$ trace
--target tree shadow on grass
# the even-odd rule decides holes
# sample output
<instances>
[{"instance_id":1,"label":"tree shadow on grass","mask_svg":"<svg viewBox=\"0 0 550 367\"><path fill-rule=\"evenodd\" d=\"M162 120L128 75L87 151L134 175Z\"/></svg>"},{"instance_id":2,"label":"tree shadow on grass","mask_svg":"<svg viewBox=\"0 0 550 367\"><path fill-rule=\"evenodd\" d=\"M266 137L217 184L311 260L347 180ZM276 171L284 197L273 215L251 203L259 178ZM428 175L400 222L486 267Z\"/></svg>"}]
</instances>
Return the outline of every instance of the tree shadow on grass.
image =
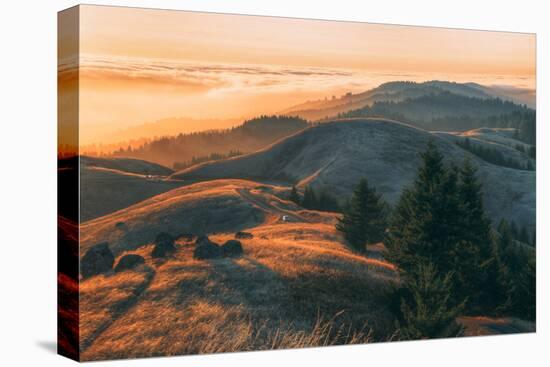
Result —
<instances>
[{"instance_id":1,"label":"tree shadow on grass","mask_svg":"<svg viewBox=\"0 0 550 367\"><path fill-rule=\"evenodd\" d=\"M365 284L365 280L344 272L336 276L327 272L301 274L293 277L284 276L258 261L245 256L238 259L219 259L209 261L208 276L183 280L178 284L179 294L176 301L180 306L198 299L224 307L243 306L254 325L260 325L269 330L292 328L297 331L309 332L319 320L326 321L332 320L337 327L346 327L353 331L363 331L367 323L382 330L375 336L384 339L390 318L387 312L378 308L386 303L385 293L379 289L374 290L372 285Z\"/></svg>"}]
</instances>

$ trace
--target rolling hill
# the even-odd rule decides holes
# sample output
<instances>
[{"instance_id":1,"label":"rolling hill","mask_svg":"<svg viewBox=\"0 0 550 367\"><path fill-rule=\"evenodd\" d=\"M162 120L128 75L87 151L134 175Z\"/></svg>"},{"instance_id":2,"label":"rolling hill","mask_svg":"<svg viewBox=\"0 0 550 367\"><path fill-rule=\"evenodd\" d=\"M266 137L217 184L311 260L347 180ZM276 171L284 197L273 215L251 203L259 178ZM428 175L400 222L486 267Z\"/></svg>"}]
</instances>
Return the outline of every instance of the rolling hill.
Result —
<instances>
[{"instance_id":1,"label":"rolling hill","mask_svg":"<svg viewBox=\"0 0 550 367\"><path fill-rule=\"evenodd\" d=\"M391 204L395 203L404 188L413 181L419 163L419 152L424 150L428 141L433 140L448 162L460 163L468 156L479 168L479 176L483 184L486 209L494 222L504 218L532 228L535 224L535 172L513 169L492 164L461 148L445 137L417 128L390 120L378 119L345 119L322 124L306 129L255 153L216 162L207 162L176 173L171 178L195 181L201 181L225 178L241 178L267 182L278 181L303 187L308 184L317 189L325 188L342 199L347 198L360 178L367 177Z\"/></svg>"},{"instance_id":2,"label":"rolling hill","mask_svg":"<svg viewBox=\"0 0 550 367\"><path fill-rule=\"evenodd\" d=\"M397 102L391 101L384 101L376 102L371 106L367 106L341 114L341 117L381 117L393 119L403 122L428 130L463 131L483 127L501 127L520 128L522 134L527 135L535 126L535 111L523 106L499 99L481 98L465 96L444 91L439 93L427 94Z\"/></svg>"},{"instance_id":3,"label":"rolling hill","mask_svg":"<svg viewBox=\"0 0 550 367\"><path fill-rule=\"evenodd\" d=\"M392 290L400 283L393 265L380 259L380 251L384 251L383 244L376 244L363 255L351 251L335 228L337 214L305 210L286 200L289 188L243 180L214 180L177 188L121 210L81 225L81 256L96 242L108 241L118 263L123 256L133 254L143 257L145 263L131 271L107 273L80 281L81 351L83 360L129 358L165 355L244 351L249 350L298 348L331 345L365 343L390 340L395 330L395 314L390 306ZM250 238L241 240L244 252L242 257L198 260L193 257L195 243L187 238L187 233L208 234L211 240L220 244L235 237L235 231L244 229L249 233ZM465 317L459 320L466 326L468 335L481 335L533 331L533 323L515 320L484 317ZM167 231L176 236L176 253L167 258L152 258L153 240L158 233ZM291 221L282 220L282 215L290 216Z\"/></svg>"},{"instance_id":4,"label":"rolling hill","mask_svg":"<svg viewBox=\"0 0 550 367\"><path fill-rule=\"evenodd\" d=\"M182 182L166 179L173 171L157 164L137 159L97 158L82 156L80 160L80 219L84 222L113 212L124 208L143 200L182 185Z\"/></svg>"},{"instance_id":5,"label":"rolling hill","mask_svg":"<svg viewBox=\"0 0 550 367\"><path fill-rule=\"evenodd\" d=\"M350 111L372 106L375 102L401 102L409 99L413 99L428 95L444 93L451 93L463 97L469 97L481 99L489 99L500 98L506 101L522 104L526 103L526 96L514 88L493 88L480 85L476 83L459 83L444 81L429 81L421 83L401 81L395 81L386 83L365 92L354 94L349 93L338 98L334 97L330 99L311 101L296 105L281 111L281 114L296 115L309 120L327 119ZM534 102L528 104L534 107Z\"/></svg>"},{"instance_id":6,"label":"rolling hill","mask_svg":"<svg viewBox=\"0 0 550 367\"><path fill-rule=\"evenodd\" d=\"M341 236L335 229L336 215L305 210L284 199L289 189L245 180L217 180L176 188L112 214L81 224L81 255L96 242L107 241L117 260L128 253L144 256L145 264L134 271L106 274L82 280L80 285L81 313L85 315L81 333L83 359L142 357L155 353L172 354L227 352L241 350L290 348L386 340L393 327L393 314L387 309L378 305L386 303L391 285L396 279L393 265L378 259L356 254L343 244ZM241 257L202 261L193 258L194 243L182 237L176 241L177 253L168 259L151 258L152 241L159 232L208 234L210 239L218 243L234 238L235 232L243 229L250 233L252 238L241 240L245 254ZM290 216L292 221L282 221L282 215Z\"/></svg>"},{"instance_id":7,"label":"rolling hill","mask_svg":"<svg viewBox=\"0 0 550 367\"><path fill-rule=\"evenodd\" d=\"M481 128L460 132L434 132L434 134L444 137L456 143L465 148L470 148L470 151L490 163L499 162L503 165L510 167L520 168L534 170L535 165L535 161L529 154L531 146L519 140L514 137L517 133L516 129L488 128ZM492 155L498 155L497 159L490 159Z\"/></svg>"},{"instance_id":8,"label":"rolling hill","mask_svg":"<svg viewBox=\"0 0 550 367\"><path fill-rule=\"evenodd\" d=\"M172 167L176 163L188 163L194 158L208 156L213 153L222 154L227 154L232 151L252 152L262 148L278 140L303 129L308 126L307 121L296 117L284 116L261 116L245 121L239 126L223 130L212 130L193 133L162 137L130 150L119 150L113 154L118 157L131 157L149 161Z\"/></svg>"}]
</instances>

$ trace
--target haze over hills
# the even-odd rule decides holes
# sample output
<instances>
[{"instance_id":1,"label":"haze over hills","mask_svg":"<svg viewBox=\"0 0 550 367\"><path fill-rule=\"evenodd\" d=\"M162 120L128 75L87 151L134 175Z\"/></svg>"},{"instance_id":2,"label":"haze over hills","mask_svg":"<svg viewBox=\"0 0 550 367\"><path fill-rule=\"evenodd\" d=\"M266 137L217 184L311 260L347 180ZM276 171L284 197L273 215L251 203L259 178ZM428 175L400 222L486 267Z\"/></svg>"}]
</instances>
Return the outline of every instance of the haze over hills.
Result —
<instances>
[{"instance_id":1,"label":"haze over hills","mask_svg":"<svg viewBox=\"0 0 550 367\"><path fill-rule=\"evenodd\" d=\"M124 149L115 152L113 156L124 157L133 157L159 163L166 166L171 167L176 163L183 164L189 164L195 158L210 156L213 152L221 155L233 152L252 152L262 148L280 139L298 131L308 126L308 122L298 117L280 116L261 116L245 121L242 125L224 130L216 130L185 134L169 137L163 137L145 144L138 148L128 150Z\"/></svg>"},{"instance_id":2,"label":"haze over hills","mask_svg":"<svg viewBox=\"0 0 550 367\"><path fill-rule=\"evenodd\" d=\"M98 143L89 144L84 142L83 151L94 151L98 153L109 153L121 147L126 148L132 141L144 143L145 141L164 136L172 136L184 133L190 133L208 130L228 129L241 123L242 119L237 118L229 119L198 119L187 117L172 117L128 127L119 130L115 132L105 133L97 137L84 135L88 141L100 141L99 145Z\"/></svg>"},{"instance_id":3,"label":"haze over hills","mask_svg":"<svg viewBox=\"0 0 550 367\"><path fill-rule=\"evenodd\" d=\"M427 94L418 97L397 102L389 101L376 102L371 106L367 106L341 114L338 117L384 117L393 119L429 130L463 131L481 127L519 127L526 140L533 144L535 125L535 111L508 101L494 98L481 98L464 96L445 91L437 94Z\"/></svg>"},{"instance_id":4,"label":"haze over hills","mask_svg":"<svg viewBox=\"0 0 550 367\"><path fill-rule=\"evenodd\" d=\"M274 180L301 187L308 185L319 189L324 188L344 199L348 197L361 177L366 177L390 203L395 203L405 186L411 184L419 163L419 152L423 151L428 141L433 140L447 161L459 164L468 156L479 168L479 176L484 186L486 208L494 222L504 218L530 227L535 225L535 173L531 171L512 169L489 163L468 151L461 148L448 139L421 129L393 121L381 119L347 119L313 126L258 152L226 160L201 164L174 174L173 178L185 180L200 181L224 178L241 178L268 181Z\"/></svg>"},{"instance_id":5,"label":"haze over hills","mask_svg":"<svg viewBox=\"0 0 550 367\"><path fill-rule=\"evenodd\" d=\"M383 84L373 89L357 94L348 93L338 98L334 96L330 99L310 101L282 110L281 114L297 115L305 119L314 120L330 118L340 114L372 105L376 102L399 102L428 95L448 92L459 96L485 99L500 98L506 101L534 106L534 96L527 91L516 88L488 87L475 83L459 83L444 81L431 81L420 83L405 81L396 81Z\"/></svg>"},{"instance_id":6,"label":"haze over hills","mask_svg":"<svg viewBox=\"0 0 550 367\"><path fill-rule=\"evenodd\" d=\"M357 117L380 116L420 127L438 136L487 164L516 169L533 171L535 167L535 111L523 106L493 98L487 88L474 83L457 83L433 81L424 83L404 82L391 82L356 96L386 100L375 102L371 105L347 112L344 116ZM106 188L85 191L92 199L84 210L84 219L88 220L106 214L183 184L179 179L169 180L164 178L173 172L165 166L180 170L195 166L188 172L202 172L209 164L196 166L201 163L232 158L261 150L312 125L301 118L284 116L259 116L231 129L200 132L160 138L143 144L137 148L119 149L109 158L84 161L84 172L93 184L105 182L111 178L120 185L133 184L132 195L119 195L110 200L111 195ZM311 139L303 145L311 145L308 149L319 149L318 156L303 158L313 171L295 172L291 169L278 169L277 164L285 165L285 159L292 158L295 152L291 151L283 158L273 158L276 170L269 164L256 168L244 169L242 173L225 176L224 169L220 170L215 178L222 177L279 180L287 184L305 180L315 182L313 174L319 170L330 171L326 161L318 167L315 162L326 155L331 155L336 161L339 149L323 147L323 140L331 140L330 136ZM394 198L403 186L388 184L392 189L385 193ZM359 162L353 159L346 163L334 163L342 168L346 164L353 170ZM342 184L348 188L339 194L349 195L349 189L356 183L352 181ZM338 99L320 102L338 105ZM414 165L406 169L410 176L414 170ZM163 176L152 179L146 175ZM400 101L386 101L390 97ZM156 166L147 162L157 162ZM132 157L133 161L125 158Z\"/></svg>"},{"instance_id":7,"label":"haze over hills","mask_svg":"<svg viewBox=\"0 0 550 367\"><path fill-rule=\"evenodd\" d=\"M253 152L308 126L307 121L292 116L298 115L309 120L329 121L336 117L382 117L400 121L432 131L464 131L483 127L502 128L518 128L522 142L534 144L536 112L525 106L511 102L512 98L496 98L509 92L486 87L475 83L459 83L440 81L433 81L421 83L398 81L383 84L376 88L362 93L345 95L339 98L306 102L282 111L287 116L262 116L245 121L240 125L227 129L203 131L174 135L176 131L181 131L205 126L203 120L190 120L185 118L163 120L129 129L117 138L117 133L111 137L113 142L126 134L137 139L99 146L88 146L83 149L84 154L96 155L102 152L114 157L131 157L146 160L179 169L204 161ZM220 122L236 125L235 120L216 120Z\"/></svg>"}]
</instances>

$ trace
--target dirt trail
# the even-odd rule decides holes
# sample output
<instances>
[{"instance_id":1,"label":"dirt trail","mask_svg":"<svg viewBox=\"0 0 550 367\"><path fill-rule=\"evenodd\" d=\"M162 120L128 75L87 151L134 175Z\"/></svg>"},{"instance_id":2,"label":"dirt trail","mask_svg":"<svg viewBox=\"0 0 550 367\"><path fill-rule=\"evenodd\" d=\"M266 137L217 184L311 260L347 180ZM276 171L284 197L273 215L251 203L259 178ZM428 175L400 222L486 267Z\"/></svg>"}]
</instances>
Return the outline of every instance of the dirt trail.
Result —
<instances>
[{"instance_id":1,"label":"dirt trail","mask_svg":"<svg viewBox=\"0 0 550 367\"><path fill-rule=\"evenodd\" d=\"M284 215L289 217L294 222L300 222L311 223L311 221L294 212L280 208L272 204L267 201L261 196L252 194L249 189L238 188L237 191L244 199L250 202L254 205L269 213L264 224L272 224L281 221L281 217Z\"/></svg>"}]
</instances>

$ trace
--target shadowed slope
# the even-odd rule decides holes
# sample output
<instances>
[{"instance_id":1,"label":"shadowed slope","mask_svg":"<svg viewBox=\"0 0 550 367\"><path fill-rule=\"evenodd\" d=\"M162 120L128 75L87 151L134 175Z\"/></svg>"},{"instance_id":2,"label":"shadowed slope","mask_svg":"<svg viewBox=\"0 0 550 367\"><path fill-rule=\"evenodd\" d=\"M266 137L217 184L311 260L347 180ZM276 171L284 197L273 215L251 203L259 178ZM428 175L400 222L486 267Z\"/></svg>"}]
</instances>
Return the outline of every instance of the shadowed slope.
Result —
<instances>
[{"instance_id":1,"label":"shadowed slope","mask_svg":"<svg viewBox=\"0 0 550 367\"><path fill-rule=\"evenodd\" d=\"M507 161L525 169L535 166L535 160L530 157L528 153L531 146L513 137L516 129L510 128L480 128L462 132L433 132L437 135L448 139L453 142L462 142L463 144L467 142L475 149L483 149L487 151L492 151L496 152ZM521 150L517 150L519 146Z\"/></svg>"},{"instance_id":2,"label":"shadowed slope","mask_svg":"<svg viewBox=\"0 0 550 367\"><path fill-rule=\"evenodd\" d=\"M125 158L95 158L82 156L80 160L80 174L81 220L86 221L105 215L161 193L182 185L182 182L165 179L174 171L160 165L142 160Z\"/></svg>"}]
</instances>

